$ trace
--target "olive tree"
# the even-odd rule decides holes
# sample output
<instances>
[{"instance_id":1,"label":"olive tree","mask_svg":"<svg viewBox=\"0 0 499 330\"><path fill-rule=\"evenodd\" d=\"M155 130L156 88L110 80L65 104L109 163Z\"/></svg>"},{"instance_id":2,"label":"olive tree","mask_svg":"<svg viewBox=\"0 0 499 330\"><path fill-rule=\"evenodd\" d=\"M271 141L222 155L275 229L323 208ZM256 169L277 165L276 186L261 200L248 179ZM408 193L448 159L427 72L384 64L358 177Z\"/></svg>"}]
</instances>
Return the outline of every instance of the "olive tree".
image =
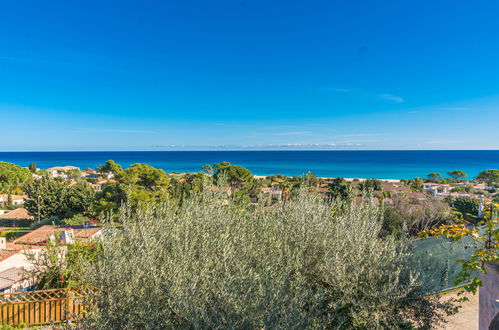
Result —
<instances>
[{"instance_id":1,"label":"olive tree","mask_svg":"<svg viewBox=\"0 0 499 330\"><path fill-rule=\"evenodd\" d=\"M380 239L381 222L379 209L367 202L361 205L336 201L330 204L316 194L300 191L293 200L268 207L264 201L250 208L242 208L226 193L207 190L190 194L181 205L170 201L141 208L135 213L124 207L120 213L122 228L109 228L102 239L102 254L86 276L100 293L96 298L97 306L84 321L83 327L91 329L215 328L219 329L328 328L398 328L409 322L416 326L430 326L439 320L439 309L445 307L433 298L425 298L416 273L410 269L407 252L402 244L391 238Z\"/></svg>"}]
</instances>

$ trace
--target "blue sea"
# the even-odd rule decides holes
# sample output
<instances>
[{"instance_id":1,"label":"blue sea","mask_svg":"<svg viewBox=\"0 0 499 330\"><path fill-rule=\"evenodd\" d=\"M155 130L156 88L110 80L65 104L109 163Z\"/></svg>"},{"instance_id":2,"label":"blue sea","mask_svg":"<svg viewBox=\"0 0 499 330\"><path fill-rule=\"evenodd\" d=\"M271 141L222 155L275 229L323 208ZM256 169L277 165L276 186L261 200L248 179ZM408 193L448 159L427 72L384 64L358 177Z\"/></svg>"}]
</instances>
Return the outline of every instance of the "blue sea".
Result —
<instances>
[{"instance_id":1,"label":"blue sea","mask_svg":"<svg viewBox=\"0 0 499 330\"><path fill-rule=\"evenodd\" d=\"M395 179L423 177L432 172L438 172L444 175L449 171L458 169L467 172L470 179L483 170L494 168L499 170L499 151L100 151L96 152L0 152L0 161L10 162L23 166L28 166L31 162L35 162L39 168L44 169L55 166L72 165L82 169L95 168L110 158L125 167L135 163L146 163L169 172L197 172L205 164L212 164L223 161L228 161L234 164L245 166L256 175L264 175L281 174L291 176L299 176L309 171L320 177L372 178L389 179Z\"/></svg>"}]
</instances>

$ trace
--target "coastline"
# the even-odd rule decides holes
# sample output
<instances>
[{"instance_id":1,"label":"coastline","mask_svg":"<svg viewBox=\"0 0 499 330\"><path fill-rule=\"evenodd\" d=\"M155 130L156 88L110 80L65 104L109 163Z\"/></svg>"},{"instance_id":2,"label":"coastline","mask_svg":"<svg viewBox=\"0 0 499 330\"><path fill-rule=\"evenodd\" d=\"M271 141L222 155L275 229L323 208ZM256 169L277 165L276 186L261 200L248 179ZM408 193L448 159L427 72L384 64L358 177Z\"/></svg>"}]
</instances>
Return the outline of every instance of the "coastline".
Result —
<instances>
[{"instance_id":1,"label":"coastline","mask_svg":"<svg viewBox=\"0 0 499 330\"><path fill-rule=\"evenodd\" d=\"M95 168L111 159L125 168L136 163L144 163L167 172L199 172L204 164L214 164L225 161L248 168L254 175L261 176L281 174L287 176L301 176L310 171L318 178L374 178L386 181L391 180L412 179L416 177L425 178L429 173L438 172L445 178L447 173L454 170L461 170L467 173L470 179L482 171L488 169L499 168L499 151L482 150L478 151L440 151L281 151L277 152L267 151L191 151L187 152L171 151L129 152L117 151L105 152L101 151L91 152L87 151L81 152L0 152L0 161L10 162L27 168L33 161L40 170L57 166L72 165L84 170L88 168Z\"/></svg>"},{"instance_id":2,"label":"coastline","mask_svg":"<svg viewBox=\"0 0 499 330\"><path fill-rule=\"evenodd\" d=\"M390 179L376 178L376 179L381 181L393 183L397 183L401 181L403 179ZM351 182L355 180L362 182L373 178L342 178L349 182ZM264 179L268 176L260 175L254 175L253 177L256 179ZM333 179L338 177L325 177L317 176L317 178L322 179ZM288 177L290 177L286 175L284 175L282 176ZM180 173L183 174L187 174L185 173Z\"/></svg>"}]
</instances>

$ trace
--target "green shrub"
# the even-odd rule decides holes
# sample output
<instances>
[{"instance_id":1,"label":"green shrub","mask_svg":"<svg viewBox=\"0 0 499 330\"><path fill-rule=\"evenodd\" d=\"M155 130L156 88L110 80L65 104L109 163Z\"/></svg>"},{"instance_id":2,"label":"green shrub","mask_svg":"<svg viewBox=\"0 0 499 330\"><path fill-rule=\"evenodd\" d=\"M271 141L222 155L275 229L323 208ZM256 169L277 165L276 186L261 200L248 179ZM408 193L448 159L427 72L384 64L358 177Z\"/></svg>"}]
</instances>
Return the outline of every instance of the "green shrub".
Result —
<instances>
[{"instance_id":1,"label":"green shrub","mask_svg":"<svg viewBox=\"0 0 499 330\"><path fill-rule=\"evenodd\" d=\"M30 227L31 230L34 230L40 228L41 226L48 225L61 225L62 223L62 221L57 217L54 216L49 218L41 220L40 222L37 221L33 223L32 224Z\"/></svg>"},{"instance_id":2,"label":"green shrub","mask_svg":"<svg viewBox=\"0 0 499 330\"><path fill-rule=\"evenodd\" d=\"M9 242L22 236L31 228L27 227L13 227L6 231L0 232L0 237L6 237L6 240Z\"/></svg>"},{"instance_id":3,"label":"green shrub","mask_svg":"<svg viewBox=\"0 0 499 330\"><path fill-rule=\"evenodd\" d=\"M89 269L88 282L102 293L97 298L98 307L83 323L88 329L142 329L199 328L236 329L372 328L399 328L410 319L417 326L430 326L440 319L437 312L446 307L435 300L423 297L423 289L411 267L405 248L391 238L381 239L379 235L381 228L380 209L370 204L356 206L352 203L339 203L327 204L319 195L301 192L291 201L279 203L271 207L265 207L263 203L249 209L243 208L226 194L206 192L192 194L180 205L167 202L160 205L139 208L133 220L128 210L122 209L121 216L122 229L108 229L102 240L102 254L95 265Z\"/></svg>"},{"instance_id":4,"label":"green shrub","mask_svg":"<svg viewBox=\"0 0 499 330\"><path fill-rule=\"evenodd\" d=\"M33 220L25 219L0 219L0 227L27 227L31 226L34 222Z\"/></svg>"}]
</instances>

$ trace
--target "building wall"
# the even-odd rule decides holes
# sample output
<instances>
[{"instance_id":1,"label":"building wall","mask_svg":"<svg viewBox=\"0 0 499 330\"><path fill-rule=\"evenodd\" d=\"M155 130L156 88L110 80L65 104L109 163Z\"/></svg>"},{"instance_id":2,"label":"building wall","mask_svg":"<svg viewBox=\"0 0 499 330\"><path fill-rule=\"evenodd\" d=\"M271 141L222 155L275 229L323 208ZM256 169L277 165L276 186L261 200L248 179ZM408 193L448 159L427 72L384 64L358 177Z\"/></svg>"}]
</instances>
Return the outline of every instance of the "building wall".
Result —
<instances>
[{"instance_id":1,"label":"building wall","mask_svg":"<svg viewBox=\"0 0 499 330\"><path fill-rule=\"evenodd\" d=\"M0 272L1 272L10 268L15 267L23 267L28 268L32 265L27 261L25 254L21 251L1 261L0 262ZM33 252L38 253L42 250L40 249L32 249Z\"/></svg>"},{"instance_id":2,"label":"building wall","mask_svg":"<svg viewBox=\"0 0 499 330\"><path fill-rule=\"evenodd\" d=\"M486 265L487 274L482 274L481 277L484 286L480 288L479 297L479 330L499 329L499 324L492 325L492 321L498 322L499 304L499 264L494 265Z\"/></svg>"}]
</instances>

